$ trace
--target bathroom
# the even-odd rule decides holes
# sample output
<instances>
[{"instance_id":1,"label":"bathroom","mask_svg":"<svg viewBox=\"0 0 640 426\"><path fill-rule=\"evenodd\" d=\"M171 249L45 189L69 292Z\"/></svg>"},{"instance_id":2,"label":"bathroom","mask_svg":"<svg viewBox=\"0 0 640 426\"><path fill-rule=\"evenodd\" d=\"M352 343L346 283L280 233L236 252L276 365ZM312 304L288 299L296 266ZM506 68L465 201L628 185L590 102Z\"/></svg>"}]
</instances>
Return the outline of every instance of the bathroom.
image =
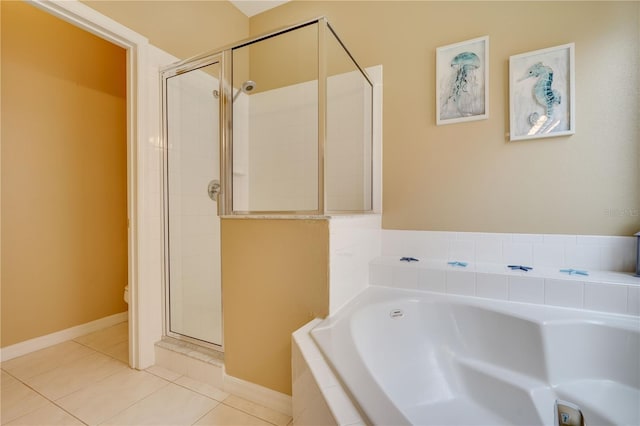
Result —
<instances>
[{"instance_id":1,"label":"bathroom","mask_svg":"<svg viewBox=\"0 0 640 426\"><path fill-rule=\"evenodd\" d=\"M153 5L146 2L88 2L84 3L148 38L151 44L181 59L317 16L326 16L360 64L365 68L383 64L383 185L382 228L386 230L578 235L631 236L640 229L638 213L640 176L638 161L638 3L617 2L564 2L539 4L535 2L321 2L293 1L248 18L233 8L214 2L165 2ZM250 369L282 348L257 343L243 347L234 360L234 336L252 332L252 324L261 323L271 330L284 309L293 309L287 299L291 289L278 287L283 280L293 286L305 279L311 288L325 285L327 277L306 248L317 247L328 231L306 222L257 220L250 223L224 219L222 223L223 271L239 281L250 282L243 274L285 258L289 269L261 275L263 286L281 290L260 295L264 311L233 311L233 305L243 306L242 294L225 301L225 315L240 317L230 326L239 330L225 335L226 367L230 374L284 394L290 394L290 378L279 354L274 367ZM508 59L511 55L566 43L576 43L576 133L572 136L509 143ZM490 81L489 116L486 120L442 126L435 124L435 51L438 47L484 35L490 35ZM161 313L162 293L155 289L163 268L142 267L139 293L141 332L137 362L140 369L154 363L154 343L162 333ZM288 327L294 329L330 308L321 295L294 314ZM155 205L140 210L149 222L141 221L141 249L159 246L158 239L147 227L160 225ZM225 261L225 245L247 248L245 258L257 262L251 268L241 262ZM141 153L157 161L158 145L144 143ZM140 193L159 191L152 181ZM597 248L609 258L618 258L618 253ZM461 253L465 253L465 244L454 243ZM593 248L580 255L595 256ZM277 252L267 247L289 247ZM252 336L252 341L259 342L260 336Z\"/></svg>"}]
</instances>

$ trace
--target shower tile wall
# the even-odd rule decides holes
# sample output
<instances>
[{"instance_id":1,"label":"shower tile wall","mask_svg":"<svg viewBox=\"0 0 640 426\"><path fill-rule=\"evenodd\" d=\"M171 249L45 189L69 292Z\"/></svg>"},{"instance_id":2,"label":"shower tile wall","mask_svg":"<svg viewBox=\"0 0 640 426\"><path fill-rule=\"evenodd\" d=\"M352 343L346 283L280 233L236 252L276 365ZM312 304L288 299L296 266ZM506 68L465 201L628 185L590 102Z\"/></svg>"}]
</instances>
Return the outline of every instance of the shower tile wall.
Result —
<instances>
[{"instance_id":1,"label":"shower tile wall","mask_svg":"<svg viewBox=\"0 0 640 426\"><path fill-rule=\"evenodd\" d=\"M330 77L327 82L327 145L325 150L327 211L357 211L371 209L371 165L371 130L371 90L366 81L358 71L354 71Z\"/></svg>"},{"instance_id":2,"label":"shower tile wall","mask_svg":"<svg viewBox=\"0 0 640 426\"><path fill-rule=\"evenodd\" d=\"M249 103L250 97L243 92L239 92L233 106L233 163L232 167L233 171L233 209L245 211L249 209L249 127Z\"/></svg>"},{"instance_id":3,"label":"shower tile wall","mask_svg":"<svg viewBox=\"0 0 640 426\"><path fill-rule=\"evenodd\" d=\"M170 91L170 101L168 134L169 144L169 199L170 207L169 224L171 236L170 245L170 291L171 331L215 343L221 343L221 319L219 220L216 203L209 198L206 185L213 179L219 177L218 114L218 99L214 98L213 91L218 86L216 79L202 71L196 71L170 79L169 85L179 85L179 90Z\"/></svg>"},{"instance_id":4,"label":"shower tile wall","mask_svg":"<svg viewBox=\"0 0 640 426\"><path fill-rule=\"evenodd\" d=\"M234 210L272 211L289 210L315 210L317 206L317 140L318 136L317 81L311 81L249 95L239 94L234 105ZM362 210L363 205L369 207L371 202L370 157L370 148L363 140L363 134L371 132L369 92L365 88L362 76L354 71L328 78L326 170L327 210Z\"/></svg>"},{"instance_id":5,"label":"shower tile wall","mask_svg":"<svg viewBox=\"0 0 640 426\"><path fill-rule=\"evenodd\" d=\"M250 96L249 119L249 204L252 210L315 210L317 206L317 82L313 81L267 91Z\"/></svg>"}]
</instances>

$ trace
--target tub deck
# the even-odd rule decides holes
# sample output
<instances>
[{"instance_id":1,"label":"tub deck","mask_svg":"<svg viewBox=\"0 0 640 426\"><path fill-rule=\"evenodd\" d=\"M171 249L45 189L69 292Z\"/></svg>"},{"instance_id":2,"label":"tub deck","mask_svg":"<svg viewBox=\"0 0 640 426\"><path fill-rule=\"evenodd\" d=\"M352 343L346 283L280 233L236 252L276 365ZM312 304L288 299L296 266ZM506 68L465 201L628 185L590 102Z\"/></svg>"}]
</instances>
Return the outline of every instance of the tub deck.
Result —
<instances>
[{"instance_id":1,"label":"tub deck","mask_svg":"<svg viewBox=\"0 0 640 426\"><path fill-rule=\"evenodd\" d=\"M490 301L469 297L377 287L371 287L333 317L328 318L311 331L311 335L369 424L469 425L554 424L554 403L558 399L577 404L583 411L587 424L640 425L640 318L632 316L510 302Z\"/></svg>"}]
</instances>

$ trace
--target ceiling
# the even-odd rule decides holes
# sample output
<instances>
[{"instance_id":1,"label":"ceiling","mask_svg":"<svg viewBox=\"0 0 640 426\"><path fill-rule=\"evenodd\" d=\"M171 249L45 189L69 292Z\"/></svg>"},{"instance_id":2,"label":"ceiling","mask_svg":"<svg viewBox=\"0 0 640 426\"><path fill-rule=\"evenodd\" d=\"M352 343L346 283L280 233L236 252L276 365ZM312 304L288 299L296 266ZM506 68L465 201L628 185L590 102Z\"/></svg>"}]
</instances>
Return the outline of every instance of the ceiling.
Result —
<instances>
[{"instance_id":1,"label":"ceiling","mask_svg":"<svg viewBox=\"0 0 640 426\"><path fill-rule=\"evenodd\" d=\"M251 17L265 11L276 7L289 1L290 0L229 0L232 4L247 16Z\"/></svg>"}]
</instances>

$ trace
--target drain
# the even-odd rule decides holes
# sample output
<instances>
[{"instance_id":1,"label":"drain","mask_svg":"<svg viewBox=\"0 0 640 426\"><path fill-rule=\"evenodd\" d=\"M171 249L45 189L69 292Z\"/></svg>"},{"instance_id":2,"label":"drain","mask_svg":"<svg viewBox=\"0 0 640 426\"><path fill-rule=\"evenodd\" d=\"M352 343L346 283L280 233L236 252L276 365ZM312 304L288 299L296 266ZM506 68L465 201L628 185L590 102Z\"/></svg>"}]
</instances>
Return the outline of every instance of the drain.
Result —
<instances>
[{"instance_id":1,"label":"drain","mask_svg":"<svg viewBox=\"0 0 640 426\"><path fill-rule=\"evenodd\" d=\"M404 312L400 309L395 309L390 312L390 317L394 319L403 317L404 316Z\"/></svg>"}]
</instances>

